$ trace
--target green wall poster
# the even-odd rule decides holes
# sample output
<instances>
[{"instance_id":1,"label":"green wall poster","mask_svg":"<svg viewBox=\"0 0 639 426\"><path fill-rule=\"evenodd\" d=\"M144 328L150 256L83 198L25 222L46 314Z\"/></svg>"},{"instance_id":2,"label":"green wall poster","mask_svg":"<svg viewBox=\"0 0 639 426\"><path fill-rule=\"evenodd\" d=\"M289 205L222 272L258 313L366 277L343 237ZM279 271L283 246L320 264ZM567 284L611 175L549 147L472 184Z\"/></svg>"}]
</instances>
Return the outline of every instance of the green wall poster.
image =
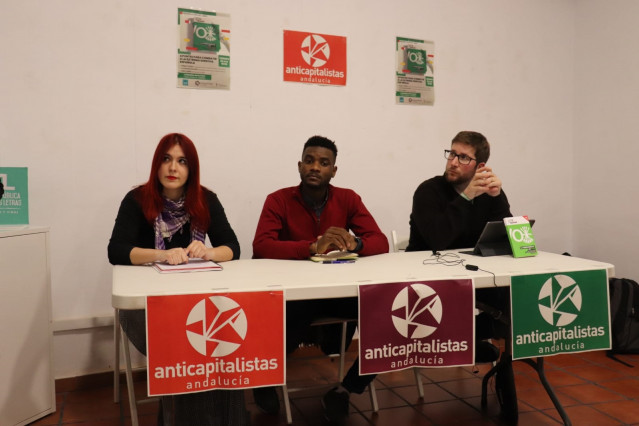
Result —
<instances>
[{"instance_id":1,"label":"green wall poster","mask_svg":"<svg viewBox=\"0 0 639 426\"><path fill-rule=\"evenodd\" d=\"M177 68L177 87L195 89L230 89L230 63L231 59L230 48L231 37L230 20L230 15L209 11L178 8L177 21L178 25Z\"/></svg>"},{"instance_id":2,"label":"green wall poster","mask_svg":"<svg viewBox=\"0 0 639 426\"><path fill-rule=\"evenodd\" d=\"M401 37L396 37L395 86L396 104L411 105L434 105L434 63L435 59L434 46L434 42L425 40Z\"/></svg>"},{"instance_id":3,"label":"green wall poster","mask_svg":"<svg viewBox=\"0 0 639 426\"><path fill-rule=\"evenodd\" d=\"M591 271L559 272L520 276L513 276L511 280L511 291L513 347L513 359L546 356L555 354L607 349L611 347L607 270L589 270Z\"/></svg>"},{"instance_id":4,"label":"green wall poster","mask_svg":"<svg viewBox=\"0 0 639 426\"><path fill-rule=\"evenodd\" d=\"M29 224L28 191L28 169L25 167L0 167L0 179L4 187L4 193L0 201L0 225L12 225Z\"/></svg>"}]
</instances>

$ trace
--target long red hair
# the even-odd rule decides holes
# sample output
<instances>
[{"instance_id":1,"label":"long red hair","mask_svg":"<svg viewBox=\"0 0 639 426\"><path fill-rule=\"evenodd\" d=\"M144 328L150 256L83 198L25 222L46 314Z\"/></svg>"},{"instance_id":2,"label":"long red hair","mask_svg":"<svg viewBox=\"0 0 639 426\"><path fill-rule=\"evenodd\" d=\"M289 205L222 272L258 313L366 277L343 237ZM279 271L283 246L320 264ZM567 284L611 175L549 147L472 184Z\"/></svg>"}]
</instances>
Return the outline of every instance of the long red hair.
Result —
<instances>
[{"instance_id":1,"label":"long red hair","mask_svg":"<svg viewBox=\"0 0 639 426\"><path fill-rule=\"evenodd\" d=\"M185 186L185 208L190 217L191 225L206 234L210 221L210 217L202 186L200 184L200 175L199 158L194 143L186 136L179 133L171 133L164 136L157 145L152 162L149 180L138 188L138 198L147 221L152 224L163 209L164 203L161 193L163 188L158 179L158 171L162 163L164 155L175 145L180 145L183 151L187 161L189 173Z\"/></svg>"}]
</instances>

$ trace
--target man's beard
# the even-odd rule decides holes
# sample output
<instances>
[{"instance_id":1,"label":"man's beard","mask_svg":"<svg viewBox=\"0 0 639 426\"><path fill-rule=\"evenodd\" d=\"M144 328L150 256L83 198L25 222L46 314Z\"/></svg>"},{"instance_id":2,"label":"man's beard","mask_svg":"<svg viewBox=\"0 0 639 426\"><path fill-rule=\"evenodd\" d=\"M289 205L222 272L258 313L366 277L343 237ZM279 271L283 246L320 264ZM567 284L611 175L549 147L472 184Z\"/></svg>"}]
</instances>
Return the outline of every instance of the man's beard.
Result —
<instances>
[{"instance_id":1,"label":"man's beard","mask_svg":"<svg viewBox=\"0 0 639 426\"><path fill-rule=\"evenodd\" d=\"M456 175L458 176L454 178L452 178L449 174L447 170L444 174L444 178L445 178L447 182L456 187L466 187L472 179L472 177L467 178L460 175Z\"/></svg>"}]
</instances>

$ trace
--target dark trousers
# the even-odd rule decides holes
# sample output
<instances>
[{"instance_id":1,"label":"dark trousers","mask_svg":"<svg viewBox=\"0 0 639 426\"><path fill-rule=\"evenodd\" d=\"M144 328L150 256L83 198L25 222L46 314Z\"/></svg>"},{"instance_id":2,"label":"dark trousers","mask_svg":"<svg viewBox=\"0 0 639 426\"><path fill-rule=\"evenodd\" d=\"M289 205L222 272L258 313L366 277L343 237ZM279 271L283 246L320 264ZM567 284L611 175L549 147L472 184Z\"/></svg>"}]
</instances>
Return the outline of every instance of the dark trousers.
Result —
<instances>
[{"instance_id":1,"label":"dark trousers","mask_svg":"<svg viewBox=\"0 0 639 426\"><path fill-rule=\"evenodd\" d=\"M476 307L483 311L480 315L476 317L476 340L482 340L492 338L505 338L510 331L509 327L510 317L510 291L509 287L492 287L490 288L482 288L476 289L475 295Z\"/></svg>"},{"instance_id":2,"label":"dark trousers","mask_svg":"<svg viewBox=\"0 0 639 426\"><path fill-rule=\"evenodd\" d=\"M286 302L286 343L287 353L291 353L302 344L318 344L325 353L336 353L339 349L341 338L341 325L311 327L311 323L316 320L329 317L358 319L358 300L355 296L350 298L321 299L311 300L290 301ZM342 386L352 393L362 393L377 375L359 375L359 357L349 369L342 382ZM347 331L347 345L351 341L355 328L354 323Z\"/></svg>"}]
</instances>

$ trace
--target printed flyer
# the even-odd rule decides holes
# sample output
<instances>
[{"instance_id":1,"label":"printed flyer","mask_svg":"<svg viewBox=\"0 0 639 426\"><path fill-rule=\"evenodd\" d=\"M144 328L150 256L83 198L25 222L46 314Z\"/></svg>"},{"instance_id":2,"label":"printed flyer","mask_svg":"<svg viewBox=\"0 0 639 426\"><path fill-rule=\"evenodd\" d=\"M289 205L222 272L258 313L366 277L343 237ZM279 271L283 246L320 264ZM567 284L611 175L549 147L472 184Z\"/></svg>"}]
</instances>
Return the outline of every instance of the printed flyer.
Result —
<instances>
[{"instance_id":1,"label":"printed flyer","mask_svg":"<svg viewBox=\"0 0 639 426\"><path fill-rule=\"evenodd\" d=\"M230 89L230 15L187 9L178 8L178 40L177 63L177 88L208 89Z\"/></svg>"},{"instance_id":2,"label":"printed flyer","mask_svg":"<svg viewBox=\"0 0 639 426\"><path fill-rule=\"evenodd\" d=\"M25 167L0 167L0 178L3 188L3 193L0 199L0 225L22 225L29 224L28 182L28 169Z\"/></svg>"},{"instance_id":3,"label":"printed flyer","mask_svg":"<svg viewBox=\"0 0 639 426\"><path fill-rule=\"evenodd\" d=\"M396 37L396 104L421 105L434 105L434 43L429 41L400 37Z\"/></svg>"},{"instance_id":4,"label":"printed flyer","mask_svg":"<svg viewBox=\"0 0 639 426\"><path fill-rule=\"evenodd\" d=\"M530 222L526 216L519 216L515 217L508 217L503 219L514 258L534 256L537 255L537 251L535 241Z\"/></svg>"}]
</instances>

